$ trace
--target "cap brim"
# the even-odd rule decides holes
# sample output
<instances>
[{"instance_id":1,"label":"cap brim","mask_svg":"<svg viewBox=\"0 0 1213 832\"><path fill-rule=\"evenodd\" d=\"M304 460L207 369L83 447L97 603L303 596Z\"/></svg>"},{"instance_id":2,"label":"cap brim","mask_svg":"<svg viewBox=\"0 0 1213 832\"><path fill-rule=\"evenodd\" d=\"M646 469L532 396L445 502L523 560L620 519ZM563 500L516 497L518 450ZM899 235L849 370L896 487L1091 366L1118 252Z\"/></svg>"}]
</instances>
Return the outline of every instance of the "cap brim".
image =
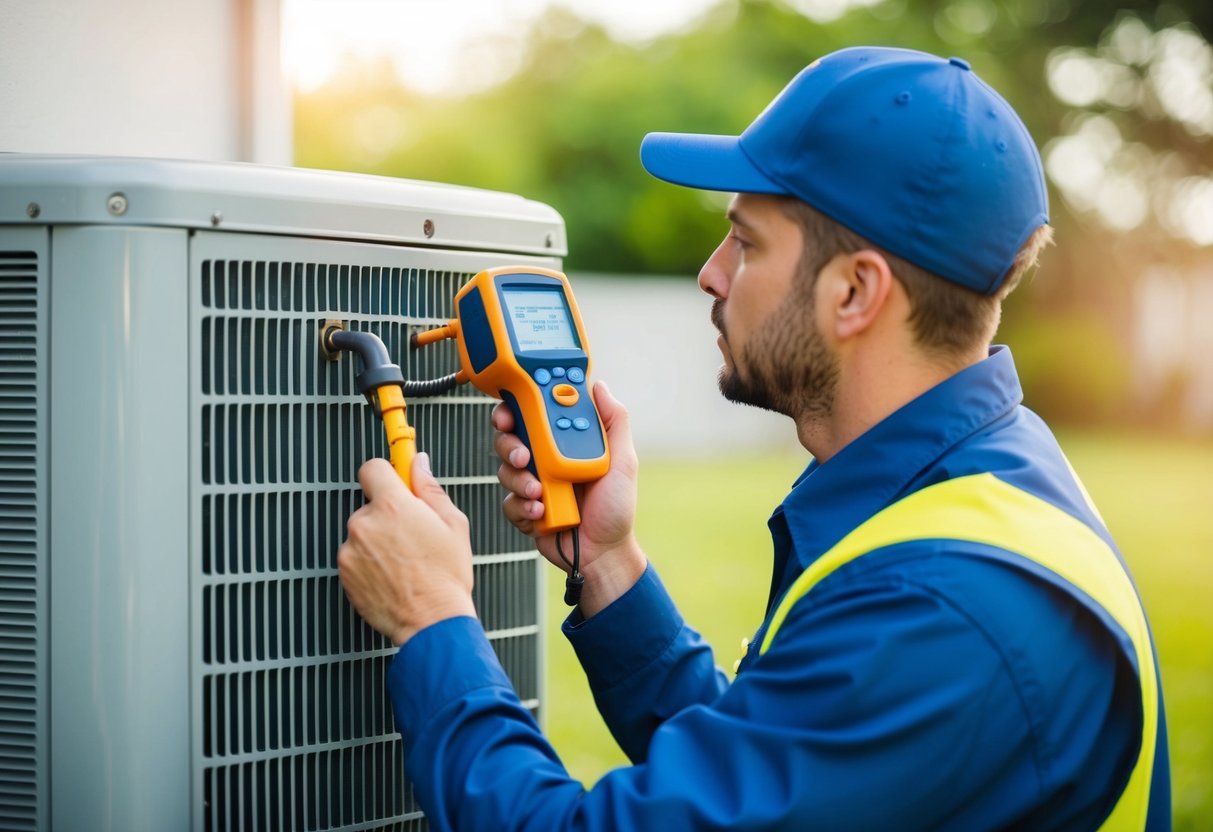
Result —
<instances>
[{"instance_id":1,"label":"cap brim","mask_svg":"<svg viewBox=\"0 0 1213 832\"><path fill-rule=\"evenodd\" d=\"M752 164L739 145L739 137L701 134L650 133L643 139L640 150L641 163L651 175L677 185L707 190L755 193L782 194L788 191L767 177Z\"/></svg>"}]
</instances>

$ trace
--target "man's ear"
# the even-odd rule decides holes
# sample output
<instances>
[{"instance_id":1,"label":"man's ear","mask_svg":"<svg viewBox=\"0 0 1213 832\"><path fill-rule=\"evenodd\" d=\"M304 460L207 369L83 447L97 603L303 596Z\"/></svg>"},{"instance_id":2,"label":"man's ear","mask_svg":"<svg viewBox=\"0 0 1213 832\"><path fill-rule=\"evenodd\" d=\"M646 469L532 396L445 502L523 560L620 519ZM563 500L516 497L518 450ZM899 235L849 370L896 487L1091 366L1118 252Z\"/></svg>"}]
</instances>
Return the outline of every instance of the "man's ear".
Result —
<instances>
[{"instance_id":1,"label":"man's ear","mask_svg":"<svg viewBox=\"0 0 1213 832\"><path fill-rule=\"evenodd\" d=\"M830 299L831 326L837 339L842 342L857 336L870 329L885 309L893 284L894 279L886 259L878 252L871 250L863 250L838 256L827 268L833 278Z\"/></svg>"}]
</instances>

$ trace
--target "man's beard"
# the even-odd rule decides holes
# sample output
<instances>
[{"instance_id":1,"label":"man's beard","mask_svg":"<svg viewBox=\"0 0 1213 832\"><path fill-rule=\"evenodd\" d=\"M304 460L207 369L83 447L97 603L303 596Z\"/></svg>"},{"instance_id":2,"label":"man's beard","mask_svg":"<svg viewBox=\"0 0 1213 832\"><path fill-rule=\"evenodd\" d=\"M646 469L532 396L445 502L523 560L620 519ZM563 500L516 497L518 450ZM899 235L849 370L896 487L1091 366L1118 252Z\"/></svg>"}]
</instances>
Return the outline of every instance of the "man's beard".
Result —
<instances>
[{"instance_id":1,"label":"man's beard","mask_svg":"<svg viewBox=\"0 0 1213 832\"><path fill-rule=\"evenodd\" d=\"M837 363L814 324L813 277L799 274L789 302L772 313L739 353L733 353L733 367L721 367L718 382L721 392L728 400L777 412L795 419L802 416L826 416L832 411L839 373ZM715 300L711 315L714 324L728 342L723 317L723 301Z\"/></svg>"}]
</instances>

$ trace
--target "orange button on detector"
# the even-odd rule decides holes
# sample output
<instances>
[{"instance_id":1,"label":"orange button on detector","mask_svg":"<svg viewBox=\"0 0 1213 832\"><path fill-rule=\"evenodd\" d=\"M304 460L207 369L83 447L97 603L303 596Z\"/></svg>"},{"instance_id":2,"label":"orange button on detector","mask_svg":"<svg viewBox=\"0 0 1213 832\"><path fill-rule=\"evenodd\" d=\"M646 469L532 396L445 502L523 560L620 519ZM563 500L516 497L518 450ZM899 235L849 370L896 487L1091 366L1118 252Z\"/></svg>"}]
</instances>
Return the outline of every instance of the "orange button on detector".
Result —
<instances>
[{"instance_id":1,"label":"orange button on detector","mask_svg":"<svg viewBox=\"0 0 1213 832\"><path fill-rule=\"evenodd\" d=\"M567 407L576 404L579 399L579 394L576 388L568 384L558 384L552 390L552 395L555 401L559 404Z\"/></svg>"}]
</instances>

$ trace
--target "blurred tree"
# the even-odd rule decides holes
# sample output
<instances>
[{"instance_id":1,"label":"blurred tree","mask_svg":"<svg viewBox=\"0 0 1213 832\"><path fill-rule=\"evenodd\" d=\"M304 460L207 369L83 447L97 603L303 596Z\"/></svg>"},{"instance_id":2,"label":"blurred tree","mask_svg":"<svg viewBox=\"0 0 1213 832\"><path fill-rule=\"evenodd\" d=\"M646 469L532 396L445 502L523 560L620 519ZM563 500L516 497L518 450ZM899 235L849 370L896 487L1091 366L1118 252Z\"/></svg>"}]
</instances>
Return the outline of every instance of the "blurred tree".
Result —
<instances>
[{"instance_id":1,"label":"blurred tree","mask_svg":"<svg viewBox=\"0 0 1213 832\"><path fill-rule=\"evenodd\" d=\"M1121 167L1143 162L1142 148L1155 150L1173 168L1192 175L1207 174L1208 134L1194 133L1158 105L1149 78L1171 48L1209 47L1199 34L1213 15L1204 4L1163 5L1144 15L1118 13L1114 5L1098 0L953 0L894 0L854 9L825 24L812 19L845 7L845 2L722 0L690 29L641 45L622 44L561 8L551 9L529 35L519 70L484 92L450 100L416 95L401 87L386 61L351 65L330 84L297 100L299 164L461 183L516 192L551 203L566 217L570 238L569 268L627 272L694 272L723 229L723 220L703 208L720 200L655 182L636 163L639 140L650 130L733 132L742 130L789 78L815 56L855 43L880 43L962 55L1017 108L1042 146L1055 137L1080 135L1076 112L1104 113L1127 145ZM1126 93L1101 75L1115 74L1111 58L1135 32L1143 58L1126 64L1142 77L1139 99L1125 104ZM1106 209L1113 222L1080 227L1084 235L1123 231L1144 197L1126 189L1123 176L1110 192L1134 203ZM1095 107L1080 111L1046 89L1073 90L1075 73L1097 76L1105 99L1078 90ZM1083 218L1100 194L1085 199L1072 187L1062 193ZM1173 43L1159 37L1158 32L1185 33L1198 43ZM1054 222L1069 232L1066 205L1057 205ZM1064 144L1057 167L1064 170Z\"/></svg>"}]
</instances>

